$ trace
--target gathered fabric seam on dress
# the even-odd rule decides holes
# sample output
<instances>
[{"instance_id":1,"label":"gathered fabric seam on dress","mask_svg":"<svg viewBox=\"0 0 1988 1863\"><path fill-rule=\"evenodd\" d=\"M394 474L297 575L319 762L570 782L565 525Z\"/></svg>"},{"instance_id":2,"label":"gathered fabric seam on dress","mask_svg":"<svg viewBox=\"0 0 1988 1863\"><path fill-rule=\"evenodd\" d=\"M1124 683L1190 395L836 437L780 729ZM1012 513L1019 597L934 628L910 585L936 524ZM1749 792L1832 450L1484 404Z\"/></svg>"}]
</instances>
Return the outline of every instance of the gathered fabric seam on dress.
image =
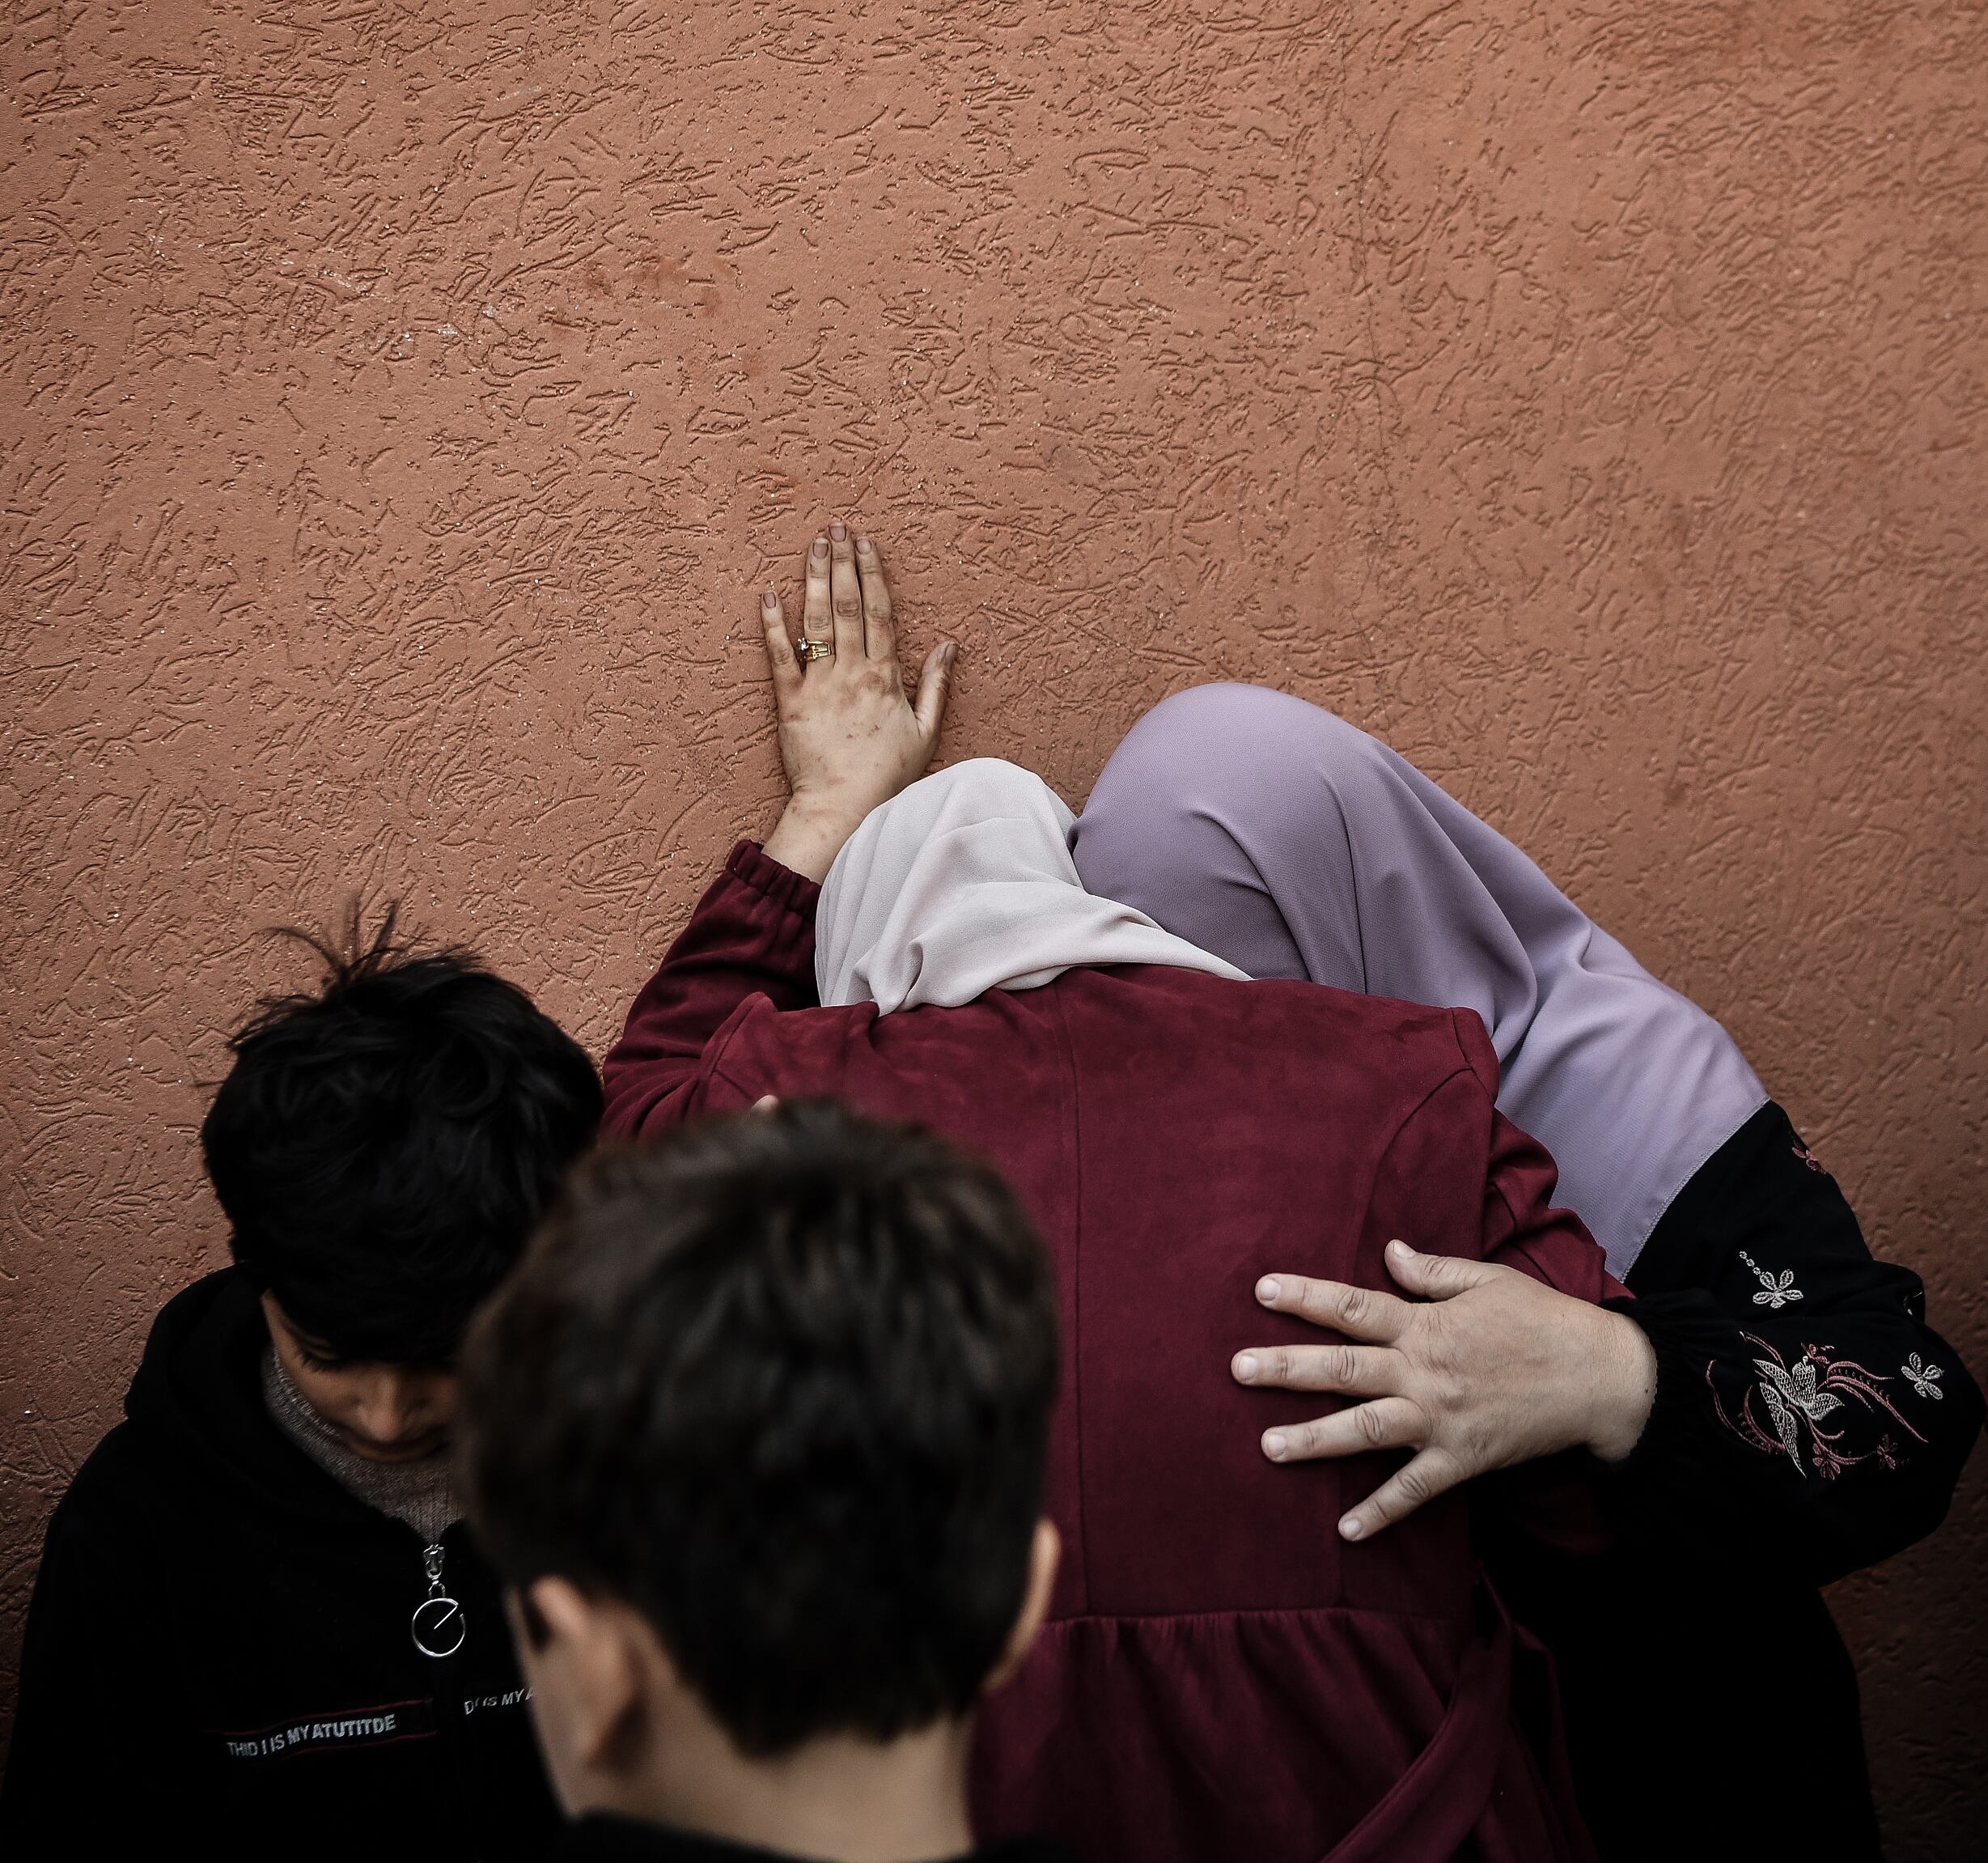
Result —
<instances>
[{"instance_id":1,"label":"gathered fabric seam on dress","mask_svg":"<svg viewBox=\"0 0 1988 1863\"><path fill-rule=\"evenodd\" d=\"M1087 1607L1092 1595L1086 1484L1084 1479L1084 1419L1082 1384L1082 1326L1083 1241L1083 1124L1082 1081L1069 1029L1066 1007L1060 993L1049 998L1053 1006L1070 1084L1072 1139L1073 1210L1072 1313L1068 1317L1071 1335L1069 1352L1073 1389L1070 1394L1074 1437L1075 1506L1079 1542L1079 1564Z\"/></svg>"}]
</instances>

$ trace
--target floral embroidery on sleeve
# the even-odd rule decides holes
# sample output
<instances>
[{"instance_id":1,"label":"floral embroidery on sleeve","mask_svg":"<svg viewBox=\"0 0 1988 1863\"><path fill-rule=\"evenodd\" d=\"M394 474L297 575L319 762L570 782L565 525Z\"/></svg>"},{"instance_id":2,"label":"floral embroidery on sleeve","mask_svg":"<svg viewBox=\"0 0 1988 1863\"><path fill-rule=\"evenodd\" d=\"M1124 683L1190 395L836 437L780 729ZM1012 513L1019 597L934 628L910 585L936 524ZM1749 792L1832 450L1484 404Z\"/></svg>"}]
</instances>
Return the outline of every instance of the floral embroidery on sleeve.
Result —
<instances>
[{"instance_id":1,"label":"floral embroidery on sleeve","mask_svg":"<svg viewBox=\"0 0 1988 1863\"><path fill-rule=\"evenodd\" d=\"M1778 1313L1784 1305L1799 1301L1804 1298L1802 1291L1793 1286L1793 1270L1784 1270L1778 1277L1759 1266L1747 1251L1740 1250L1740 1258L1754 1274L1763 1290L1753 1295L1753 1305L1768 1306Z\"/></svg>"},{"instance_id":2,"label":"floral embroidery on sleeve","mask_svg":"<svg viewBox=\"0 0 1988 1863\"><path fill-rule=\"evenodd\" d=\"M1810 1170L1826 1175L1826 1169L1813 1152L1797 1139L1791 1147L1794 1156L1802 1161Z\"/></svg>"},{"instance_id":3,"label":"floral embroidery on sleeve","mask_svg":"<svg viewBox=\"0 0 1988 1863\"><path fill-rule=\"evenodd\" d=\"M1927 1440L1907 1424L1880 1388L1889 1380L1851 1360L1834 1359L1827 1348L1811 1343L1791 1366L1768 1342L1746 1334L1747 1341L1765 1355L1752 1361L1761 1378L1743 1393L1736 1415L1728 1415L1711 1377L1715 1364L1708 1364L1706 1375L1719 1420L1744 1442L1766 1454L1786 1453L1799 1472L1811 1466L1825 1479L1833 1479L1846 1469L1874 1455L1888 1468L1897 1467L1899 1451L1888 1432L1873 1449L1855 1453L1842 1443L1850 1421L1849 1409L1888 1414L1908 1434L1922 1444ZM1824 1428L1824 1420L1840 1411L1847 1412L1834 1429ZM1771 1433L1755 1411L1755 1397L1760 1398Z\"/></svg>"},{"instance_id":4,"label":"floral embroidery on sleeve","mask_svg":"<svg viewBox=\"0 0 1988 1863\"><path fill-rule=\"evenodd\" d=\"M1944 1394L1938 1386L1937 1381L1943 1376L1943 1368L1935 1364L1923 1362L1920 1355L1914 1352L1901 1369L1901 1373L1912 1386L1916 1394L1922 1398L1943 1401Z\"/></svg>"}]
</instances>

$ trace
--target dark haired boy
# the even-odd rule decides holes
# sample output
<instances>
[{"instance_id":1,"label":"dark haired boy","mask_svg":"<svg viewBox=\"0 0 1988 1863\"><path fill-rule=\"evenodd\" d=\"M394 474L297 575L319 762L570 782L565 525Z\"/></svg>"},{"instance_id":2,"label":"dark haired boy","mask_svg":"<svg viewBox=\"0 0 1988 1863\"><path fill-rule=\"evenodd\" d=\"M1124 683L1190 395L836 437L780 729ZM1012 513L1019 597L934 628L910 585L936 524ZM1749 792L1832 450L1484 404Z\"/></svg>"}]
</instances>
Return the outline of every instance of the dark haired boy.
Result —
<instances>
[{"instance_id":1,"label":"dark haired boy","mask_svg":"<svg viewBox=\"0 0 1988 1863\"><path fill-rule=\"evenodd\" d=\"M560 1796L577 1815L568 1855L718 1863L771 1856L899 1863L969 1852L966 1771L976 1704L1025 1650L1048 1605L1058 1539L1041 1513L1049 1423L1058 1380L1057 1301L1051 1267L1018 1202L995 1173L924 1135L806 1103L688 1130L652 1149L599 1156L583 1167L517 1274L477 1321L464 1354L461 1461L473 1520L516 1597L534 1712ZM1019 1862L1067 1853L1024 1838L973 1853Z\"/></svg>"},{"instance_id":2,"label":"dark haired boy","mask_svg":"<svg viewBox=\"0 0 1988 1863\"><path fill-rule=\"evenodd\" d=\"M201 1129L206 1169L231 1227L234 1263L170 1301L156 1321L119 1424L86 1462L52 1520L27 1627L19 1719L0 1805L0 1848L9 1857L109 1854L112 1844L439 1858L537 1854L553 1838L557 1817L536 1751L495 1578L460 1526L449 1469L456 1348L469 1314L506 1273L600 1116L600 1087L586 1054L516 989L460 951L422 952L395 940L392 918L366 943L354 915L343 952L312 941L329 969L322 988L267 1004L233 1038L234 1062Z\"/></svg>"}]
</instances>

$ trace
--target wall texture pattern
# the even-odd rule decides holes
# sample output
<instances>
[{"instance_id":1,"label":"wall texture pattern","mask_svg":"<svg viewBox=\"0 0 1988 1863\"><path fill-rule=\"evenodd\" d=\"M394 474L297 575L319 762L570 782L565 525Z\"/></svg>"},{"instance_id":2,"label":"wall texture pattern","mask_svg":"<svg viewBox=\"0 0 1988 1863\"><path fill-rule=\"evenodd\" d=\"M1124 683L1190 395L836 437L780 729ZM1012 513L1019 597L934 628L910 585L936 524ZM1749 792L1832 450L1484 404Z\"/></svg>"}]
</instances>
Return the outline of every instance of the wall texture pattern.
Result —
<instances>
[{"instance_id":1,"label":"wall texture pattern","mask_svg":"<svg viewBox=\"0 0 1988 1863\"><path fill-rule=\"evenodd\" d=\"M1987 1370L1988 1082L1988 146L1981 116L1988 12L1963 0L1484 0L952 1L944 6L700 0L23 2L3 27L0 594L6 666L0 1649L11 1659L47 1509L112 1418L155 1306L225 1253L193 1139L228 1023L296 966L257 927L329 918L352 889L404 898L430 931L476 943L596 1048L732 836L766 825L778 786L751 595L837 513L874 528L892 557L913 650L945 630L964 646L949 754L1014 754L1079 800L1120 730L1165 692L1218 676L1275 682L1384 734L1531 851L1653 968L1721 1014L1857 1201L1876 1246L1927 1275L1937 1322ZM1940 1537L1834 1596L1861 1664L1880 1790L1897 1858L1955 1857L1988 1812L1988 1457Z\"/></svg>"}]
</instances>

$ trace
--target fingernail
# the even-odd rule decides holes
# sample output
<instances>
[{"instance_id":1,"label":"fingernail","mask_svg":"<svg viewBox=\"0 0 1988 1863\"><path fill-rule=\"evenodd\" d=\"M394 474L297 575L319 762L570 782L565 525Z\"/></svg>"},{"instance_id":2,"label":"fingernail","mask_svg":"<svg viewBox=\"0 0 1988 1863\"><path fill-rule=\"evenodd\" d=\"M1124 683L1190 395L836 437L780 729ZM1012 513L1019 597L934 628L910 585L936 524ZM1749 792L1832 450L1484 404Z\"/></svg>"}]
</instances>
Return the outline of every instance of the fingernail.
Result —
<instances>
[{"instance_id":1,"label":"fingernail","mask_svg":"<svg viewBox=\"0 0 1988 1863\"><path fill-rule=\"evenodd\" d=\"M1255 1293L1259 1301L1265 1303L1273 1302L1278 1297L1280 1291L1279 1282L1274 1277L1265 1277L1257 1284Z\"/></svg>"},{"instance_id":2,"label":"fingernail","mask_svg":"<svg viewBox=\"0 0 1988 1863\"><path fill-rule=\"evenodd\" d=\"M761 599L762 607L770 610L778 607L777 593L770 588L762 592Z\"/></svg>"},{"instance_id":3,"label":"fingernail","mask_svg":"<svg viewBox=\"0 0 1988 1863\"><path fill-rule=\"evenodd\" d=\"M1400 1258L1408 1258L1412 1257L1415 1252L1404 1241L1397 1238L1390 1241L1388 1246L1390 1252Z\"/></svg>"},{"instance_id":4,"label":"fingernail","mask_svg":"<svg viewBox=\"0 0 1988 1863\"><path fill-rule=\"evenodd\" d=\"M829 554L829 545L826 537L816 537L811 547L811 554L813 559L818 561L826 560Z\"/></svg>"},{"instance_id":5,"label":"fingernail","mask_svg":"<svg viewBox=\"0 0 1988 1863\"><path fill-rule=\"evenodd\" d=\"M1280 1432L1272 1432L1264 1437L1263 1445L1266 1454L1272 1459L1282 1460L1286 1454L1288 1445L1286 1437Z\"/></svg>"},{"instance_id":6,"label":"fingernail","mask_svg":"<svg viewBox=\"0 0 1988 1863\"><path fill-rule=\"evenodd\" d=\"M859 534L855 540L855 547L859 553L868 554L872 548L871 541L867 536Z\"/></svg>"},{"instance_id":7,"label":"fingernail","mask_svg":"<svg viewBox=\"0 0 1988 1863\"><path fill-rule=\"evenodd\" d=\"M1240 1380L1244 1381L1253 1380L1258 1371L1258 1360L1254 1354L1246 1353L1237 1356L1233 1367L1235 1376Z\"/></svg>"},{"instance_id":8,"label":"fingernail","mask_svg":"<svg viewBox=\"0 0 1988 1863\"><path fill-rule=\"evenodd\" d=\"M831 523L829 528L830 536L837 541L844 541L847 534L846 525L840 520Z\"/></svg>"},{"instance_id":9,"label":"fingernail","mask_svg":"<svg viewBox=\"0 0 1988 1863\"><path fill-rule=\"evenodd\" d=\"M954 643L946 643L943 648L943 664L950 667L956 658L958 651L957 644Z\"/></svg>"},{"instance_id":10,"label":"fingernail","mask_svg":"<svg viewBox=\"0 0 1988 1863\"><path fill-rule=\"evenodd\" d=\"M1346 1517L1339 1522L1338 1530L1343 1538L1348 1540L1357 1540L1361 1535L1363 1529L1360 1521L1354 1517Z\"/></svg>"}]
</instances>

